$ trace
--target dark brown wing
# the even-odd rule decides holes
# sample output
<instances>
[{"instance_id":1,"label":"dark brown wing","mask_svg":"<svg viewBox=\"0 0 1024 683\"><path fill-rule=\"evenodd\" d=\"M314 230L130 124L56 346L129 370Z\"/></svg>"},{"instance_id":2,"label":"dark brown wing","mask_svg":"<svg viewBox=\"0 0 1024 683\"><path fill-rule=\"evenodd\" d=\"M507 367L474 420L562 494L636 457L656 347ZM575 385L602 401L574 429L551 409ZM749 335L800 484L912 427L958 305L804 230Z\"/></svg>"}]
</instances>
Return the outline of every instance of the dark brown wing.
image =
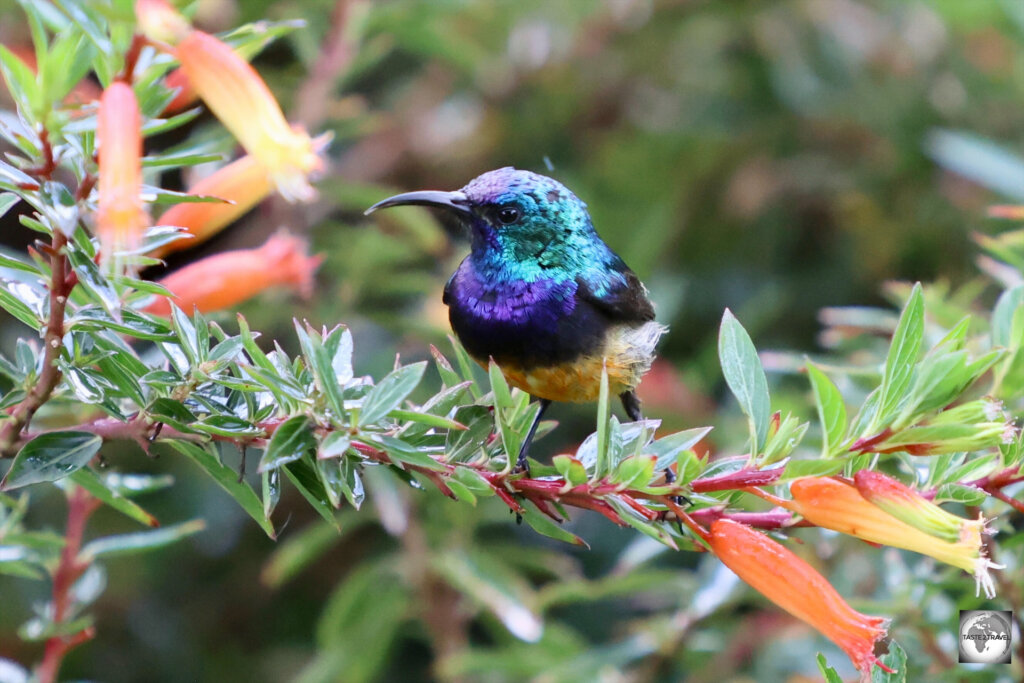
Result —
<instances>
[{"instance_id":1,"label":"dark brown wing","mask_svg":"<svg viewBox=\"0 0 1024 683\"><path fill-rule=\"evenodd\" d=\"M614 322L644 322L654 320L655 316L654 308L648 297L646 289L634 272L625 267L621 272L625 279L625 283L601 295L595 294L587 281L581 277L577 278L578 288L576 296L594 307Z\"/></svg>"}]
</instances>

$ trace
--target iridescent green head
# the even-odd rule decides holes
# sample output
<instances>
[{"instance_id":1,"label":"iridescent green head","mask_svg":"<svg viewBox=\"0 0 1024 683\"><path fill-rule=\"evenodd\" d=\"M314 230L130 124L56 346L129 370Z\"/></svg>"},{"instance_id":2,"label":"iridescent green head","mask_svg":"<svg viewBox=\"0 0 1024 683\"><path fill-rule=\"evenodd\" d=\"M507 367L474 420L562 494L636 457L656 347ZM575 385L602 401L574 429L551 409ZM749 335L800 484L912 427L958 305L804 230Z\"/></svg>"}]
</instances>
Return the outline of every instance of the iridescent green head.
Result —
<instances>
[{"instance_id":1,"label":"iridescent green head","mask_svg":"<svg viewBox=\"0 0 1024 683\"><path fill-rule=\"evenodd\" d=\"M472 260L485 269L510 269L522 276L543 271L561 271L563 276L574 276L583 270L606 264L617 258L597 236L584 203L562 184L551 178L531 172L507 167L481 174L458 192L425 191L400 194L376 204L366 212L395 205L418 204L443 208L451 212L470 228L472 239Z\"/></svg>"}]
</instances>

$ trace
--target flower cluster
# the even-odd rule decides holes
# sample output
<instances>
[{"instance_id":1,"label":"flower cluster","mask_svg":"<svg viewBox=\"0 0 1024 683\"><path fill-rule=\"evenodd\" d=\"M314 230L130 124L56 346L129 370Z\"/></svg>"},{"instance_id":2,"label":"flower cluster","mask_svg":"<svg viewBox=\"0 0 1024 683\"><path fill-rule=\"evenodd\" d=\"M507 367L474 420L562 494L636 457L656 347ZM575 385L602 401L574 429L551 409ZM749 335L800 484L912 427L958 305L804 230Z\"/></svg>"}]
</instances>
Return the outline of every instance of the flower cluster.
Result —
<instances>
[{"instance_id":1,"label":"flower cluster","mask_svg":"<svg viewBox=\"0 0 1024 683\"><path fill-rule=\"evenodd\" d=\"M983 588L987 597L994 597L994 586L988 570L1000 567L986 557L982 540L984 520L969 520L954 516L897 481L877 472L862 472L857 474L856 485L830 478L805 478L794 481L790 487L792 498L789 507L815 525L853 536L869 542L900 548L923 554L971 573L975 577L979 591Z\"/></svg>"},{"instance_id":2,"label":"flower cluster","mask_svg":"<svg viewBox=\"0 0 1024 683\"><path fill-rule=\"evenodd\" d=\"M156 224L181 229L181 238L150 250L147 256L159 258L205 241L248 212L275 191L290 201L313 199L316 194L308 179L324 167L320 156L327 139L313 140L303 131L288 124L277 101L255 70L220 39L191 27L187 20L164 0L140 0L135 4L139 30L155 45L161 45L178 59L182 66L165 77L166 85L178 92L166 109L180 109L198 95L248 152L190 187L189 194L221 200L179 203L160 215ZM96 224L101 259L110 272L125 273L132 255L140 255L149 219L142 205L142 119L128 73L124 78L111 84L101 95L97 128L99 155L99 194ZM160 280L181 308L209 311L230 307L270 287L284 285L308 295L319 259L307 256L302 240L284 234L271 238L263 247L213 256L187 266ZM148 305L149 313L168 314L171 304L163 298Z\"/></svg>"}]
</instances>

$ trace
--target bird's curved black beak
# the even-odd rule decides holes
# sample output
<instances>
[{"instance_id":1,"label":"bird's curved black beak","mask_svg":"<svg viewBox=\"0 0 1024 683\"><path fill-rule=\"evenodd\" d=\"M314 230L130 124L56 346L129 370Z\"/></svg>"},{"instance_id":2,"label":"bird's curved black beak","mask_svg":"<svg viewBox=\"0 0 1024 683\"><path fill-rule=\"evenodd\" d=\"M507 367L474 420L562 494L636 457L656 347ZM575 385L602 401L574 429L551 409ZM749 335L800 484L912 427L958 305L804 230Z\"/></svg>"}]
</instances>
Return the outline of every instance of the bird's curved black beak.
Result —
<instances>
[{"instance_id":1,"label":"bird's curved black beak","mask_svg":"<svg viewBox=\"0 0 1024 683\"><path fill-rule=\"evenodd\" d=\"M469 199L463 192L457 191L450 192L440 191L414 191L393 196L376 203L365 211L363 215L368 215L379 209L402 205L420 205L446 209L461 214L469 215L471 213Z\"/></svg>"}]
</instances>

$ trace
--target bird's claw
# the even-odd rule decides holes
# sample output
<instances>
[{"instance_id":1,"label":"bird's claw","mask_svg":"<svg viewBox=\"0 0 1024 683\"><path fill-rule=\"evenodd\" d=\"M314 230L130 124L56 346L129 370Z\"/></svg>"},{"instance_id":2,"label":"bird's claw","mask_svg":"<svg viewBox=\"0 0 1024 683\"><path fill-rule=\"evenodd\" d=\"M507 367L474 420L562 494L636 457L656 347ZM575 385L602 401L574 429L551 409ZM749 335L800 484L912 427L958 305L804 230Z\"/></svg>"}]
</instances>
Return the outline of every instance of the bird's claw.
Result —
<instances>
[{"instance_id":1,"label":"bird's claw","mask_svg":"<svg viewBox=\"0 0 1024 683\"><path fill-rule=\"evenodd\" d=\"M520 454L512 471L512 474L524 474L526 479L531 477L531 472L528 460L525 453L520 453Z\"/></svg>"}]
</instances>

